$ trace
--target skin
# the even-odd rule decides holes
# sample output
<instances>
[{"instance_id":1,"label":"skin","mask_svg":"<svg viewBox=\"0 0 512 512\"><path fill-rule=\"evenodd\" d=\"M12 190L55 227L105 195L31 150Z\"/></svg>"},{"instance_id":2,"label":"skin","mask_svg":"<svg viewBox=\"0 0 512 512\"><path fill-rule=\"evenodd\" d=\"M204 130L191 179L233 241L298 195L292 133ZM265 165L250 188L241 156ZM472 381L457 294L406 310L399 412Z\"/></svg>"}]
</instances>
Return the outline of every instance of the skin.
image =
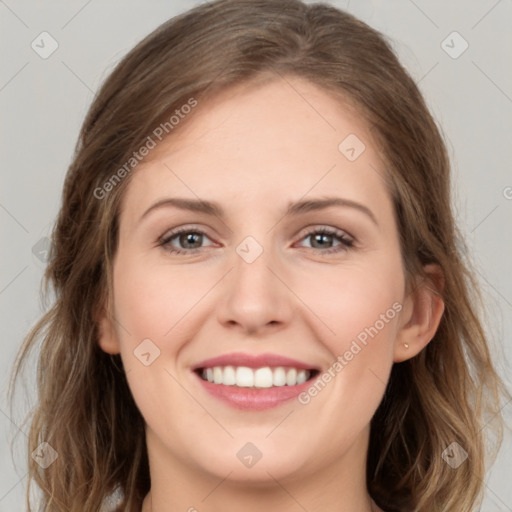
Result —
<instances>
[{"instance_id":1,"label":"skin","mask_svg":"<svg viewBox=\"0 0 512 512\"><path fill-rule=\"evenodd\" d=\"M370 499L364 480L371 419L382 398L393 364L415 356L433 338L443 312L443 302L434 285L440 269L427 267L433 282L417 287L412 295L407 292L391 198L383 179L385 168L367 125L355 109L302 78L276 78L226 90L209 101L199 104L176 133L159 144L147 162L138 166L124 194L120 214L119 244L114 263L112 304L116 323L105 313L100 317L100 346L105 352L121 354L131 392L144 418L151 475L151 490L144 501L142 512L262 510L344 512L381 511ZM397 302L402 310L305 406L294 400L265 411L239 411L207 394L190 367L206 358L239 351L251 354L270 352L295 358L327 370L366 327L371 326ZM356 208L334 206L293 216L283 214L289 202L328 196L342 197L370 208L378 223ZM170 196L217 201L225 211L225 218L168 207L156 208L140 219L153 204ZM353 163L337 147L349 134L356 134L367 148ZM132 352L147 337L160 349L160 355L147 367ZM235 250L248 235L255 239L264 252L249 264ZM249 469L235 455L249 441L258 447L263 457ZM184 226L207 233L194 239L176 236L163 248L157 242L171 230ZM347 248L335 236L322 239L310 233L323 226L339 229L355 243ZM185 250L189 254L172 254L170 248Z\"/></svg>"}]
</instances>

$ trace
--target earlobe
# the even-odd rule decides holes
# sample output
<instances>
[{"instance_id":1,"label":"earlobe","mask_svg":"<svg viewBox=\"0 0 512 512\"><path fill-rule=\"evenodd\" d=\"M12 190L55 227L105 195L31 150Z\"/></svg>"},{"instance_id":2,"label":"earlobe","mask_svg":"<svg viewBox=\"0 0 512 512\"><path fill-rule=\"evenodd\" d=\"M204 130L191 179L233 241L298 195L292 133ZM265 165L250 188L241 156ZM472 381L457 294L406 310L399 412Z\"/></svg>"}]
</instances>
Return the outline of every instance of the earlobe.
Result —
<instances>
[{"instance_id":1,"label":"earlobe","mask_svg":"<svg viewBox=\"0 0 512 512\"><path fill-rule=\"evenodd\" d=\"M441 321L444 310L444 302L442 294L444 289L444 278L441 268L437 265L431 264L424 267L427 275L408 297L402 316L403 322L397 335L394 352L394 362L402 362L415 356L433 339Z\"/></svg>"},{"instance_id":2,"label":"earlobe","mask_svg":"<svg viewBox=\"0 0 512 512\"><path fill-rule=\"evenodd\" d=\"M116 354L120 353L120 348L117 334L110 316L104 307L102 307L97 316L98 336L98 344L102 350L110 354Z\"/></svg>"}]
</instances>

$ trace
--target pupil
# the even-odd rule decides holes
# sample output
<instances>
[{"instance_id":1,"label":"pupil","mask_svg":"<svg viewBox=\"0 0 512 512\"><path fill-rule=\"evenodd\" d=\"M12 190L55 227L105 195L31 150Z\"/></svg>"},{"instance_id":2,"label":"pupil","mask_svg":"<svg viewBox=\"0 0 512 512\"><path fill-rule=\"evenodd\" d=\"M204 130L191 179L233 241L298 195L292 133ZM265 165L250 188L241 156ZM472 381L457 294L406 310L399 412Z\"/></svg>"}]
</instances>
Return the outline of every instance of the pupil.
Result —
<instances>
[{"instance_id":1,"label":"pupil","mask_svg":"<svg viewBox=\"0 0 512 512\"><path fill-rule=\"evenodd\" d=\"M320 246L326 245L324 244L322 244L320 239L325 239L325 237L329 237L332 235L324 234L318 234L314 236L315 242L320 241Z\"/></svg>"},{"instance_id":2,"label":"pupil","mask_svg":"<svg viewBox=\"0 0 512 512\"><path fill-rule=\"evenodd\" d=\"M198 237L202 236L197 233L190 233L188 234L182 235L182 242L185 241L185 245L189 243L194 244L194 237Z\"/></svg>"}]
</instances>

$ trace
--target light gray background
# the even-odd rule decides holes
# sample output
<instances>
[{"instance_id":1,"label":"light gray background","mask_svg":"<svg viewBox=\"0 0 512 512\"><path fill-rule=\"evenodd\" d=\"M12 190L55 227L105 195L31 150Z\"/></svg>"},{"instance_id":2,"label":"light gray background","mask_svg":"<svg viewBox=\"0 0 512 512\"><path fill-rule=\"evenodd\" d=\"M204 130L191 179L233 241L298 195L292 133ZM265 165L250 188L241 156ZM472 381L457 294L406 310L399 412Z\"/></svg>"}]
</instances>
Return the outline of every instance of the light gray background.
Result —
<instances>
[{"instance_id":1,"label":"light gray background","mask_svg":"<svg viewBox=\"0 0 512 512\"><path fill-rule=\"evenodd\" d=\"M0 360L2 393L0 403L0 512L24 511L24 490L27 480L24 450L28 425L18 428L34 397L33 375L28 375L28 397L11 414L6 401L7 380L14 357L23 337L42 311L38 288L45 264L33 252L33 247L48 234L58 210L63 180L83 118L96 90L113 66L134 44L168 18L195 5L196 1L68 0L39 2L27 0L0 0L0 141L1 157L0 222L2 249L0 285L1 337L3 352ZM512 61L512 0L434 1L419 0L373 1L340 0L329 2L347 10L391 37L398 55L417 82L436 118L443 127L454 169L454 187L457 216L477 266L491 316L488 328L494 339L493 350L503 377L509 376L512 357L512 281L510 268L512 249ZM486 497L481 510L485 512L512 511L512 439L508 433L497 462L486 480ZM48 59L42 59L30 46L43 31L48 31L60 46ZM470 46L456 59L452 55L463 47L460 39L447 36L456 30ZM13 464L8 444L16 433L16 451ZM505 416L512 422L512 403L503 403Z\"/></svg>"}]
</instances>

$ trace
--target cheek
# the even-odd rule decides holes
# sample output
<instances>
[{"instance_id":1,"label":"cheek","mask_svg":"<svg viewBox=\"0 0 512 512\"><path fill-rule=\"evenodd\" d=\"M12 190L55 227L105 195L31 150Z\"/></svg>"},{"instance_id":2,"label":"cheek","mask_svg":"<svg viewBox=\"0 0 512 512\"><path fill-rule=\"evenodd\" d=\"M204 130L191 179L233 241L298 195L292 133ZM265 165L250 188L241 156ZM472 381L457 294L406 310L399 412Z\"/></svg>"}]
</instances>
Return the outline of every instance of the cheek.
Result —
<instances>
[{"instance_id":1,"label":"cheek","mask_svg":"<svg viewBox=\"0 0 512 512\"><path fill-rule=\"evenodd\" d=\"M343 443L346 435L355 436L370 420L382 399L393 363L394 345L397 333L402 305L403 276L400 264L395 265L390 258L381 265L344 267L309 279L303 289L303 296L307 296L307 304L322 322L321 331L323 335L319 338L330 353L331 363L320 377L322 383L318 385L313 384L301 398L301 403L312 407L316 414L331 418L336 425L345 425L345 429L334 429L331 438Z\"/></svg>"},{"instance_id":2,"label":"cheek","mask_svg":"<svg viewBox=\"0 0 512 512\"><path fill-rule=\"evenodd\" d=\"M159 346L163 346L163 342L168 338L170 331L176 328L198 301L210 285L203 280L195 279L194 272L185 272L179 267L173 269L168 266L143 262L139 264L135 261L119 261L114 273L115 312L117 320L125 327L125 331L132 333L130 337L130 344L139 343L145 338L149 338L155 341Z\"/></svg>"},{"instance_id":3,"label":"cheek","mask_svg":"<svg viewBox=\"0 0 512 512\"><path fill-rule=\"evenodd\" d=\"M175 271L131 258L119 258L114 268L114 288L116 327L124 369L132 395L141 413L148 423L153 424L158 416L163 424L171 425L172 421L171 414L177 406L182 414L194 413L194 401L183 399L183 390L175 384L174 377L178 377L173 363L182 347L176 340L188 338L182 329L187 327L187 313L200 296L205 293L201 286L186 286L191 274L186 279L180 270ZM161 390L166 390L164 399Z\"/></svg>"},{"instance_id":4,"label":"cheek","mask_svg":"<svg viewBox=\"0 0 512 512\"><path fill-rule=\"evenodd\" d=\"M396 336L399 313L402 307L400 302L403 298L403 275L400 264L389 258L385 258L380 264L364 265L350 265L327 268L310 275L307 280L302 282L300 296L304 297L309 308L324 326L322 339L335 358L351 348L352 342L356 340L364 349L366 357L381 357L385 354L391 356L394 340Z\"/></svg>"},{"instance_id":5,"label":"cheek","mask_svg":"<svg viewBox=\"0 0 512 512\"><path fill-rule=\"evenodd\" d=\"M350 447L370 421L382 400L393 364L393 352L401 308L403 282L399 264L395 265L391 259L383 260L378 265L352 265L316 274L314 279L310 276L301 291L305 301L322 323L315 319L315 324L321 325L317 332L320 340L329 353L331 362L319 377L320 381L313 383L299 398L305 418L315 417L318 424L327 424L329 442L321 445L326 459L333 457L332 446L339 446L341 451Z\"/></svg>"}]
</instances>

